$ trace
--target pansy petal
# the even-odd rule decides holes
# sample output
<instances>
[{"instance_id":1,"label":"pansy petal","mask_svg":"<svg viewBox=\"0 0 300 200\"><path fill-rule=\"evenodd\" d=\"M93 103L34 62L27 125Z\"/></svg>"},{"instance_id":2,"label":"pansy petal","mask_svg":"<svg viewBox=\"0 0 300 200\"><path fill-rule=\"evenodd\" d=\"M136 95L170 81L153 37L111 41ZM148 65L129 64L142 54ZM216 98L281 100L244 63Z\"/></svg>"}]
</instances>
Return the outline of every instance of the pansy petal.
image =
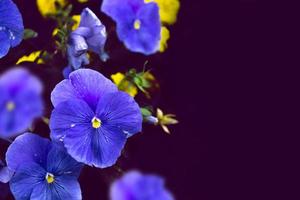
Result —
<instances>
[{"instance_id":1,"label":"pansy petal","mask_svg":"<svg viewBox=\"0 0 300 200\"><path fill-rule=\"evenodd\" d=\"M7 167L3 167L1 168L0 166L0 182L5 183L9 182L12 176L13 176L13 172Z\"/></svg>"},{"instance_id":2,"label":"pansy petal","mask_svg":"<svg viewBox=\"0 0 300 200\"><path fill-rule=\"evenodd\" d=\"M103 126L103 127L97 129L97 130L85 132L83 131L79 132L79 131L70 132L64 140L65 147L67 148L69 154L77 160L91 166L95 166L101 168L112 166L117 160L120 155L123 148L126 142L126 135L124 134L114 127L109 127L109 129Z\"/></svg>"},{"instance_id":3,"label":"pansy petal","mask_svg":"<svg viewBox=\"0 0 300 200\"><path fill-rule=\"evenodd\" d=\"M131 136L136 133L140 132L142 128L142 115L139 106L131 96L124 92L116 92L114 93L110 93L103 96L101 100L98 104L96 114L102 121L103 126L114 127L127 136Z\"/></svg>"},{"instance_id":4,"label":"pansy petal","mask_svg":"<svg viewBox=\"0 0 300 200\"><path fill-rule=\"evenodd\" d=\"M107 38L106 29L104 25L100 25L95 27L91 30L93 31L92 37L87 38L87 42L90 50L91 50L96 53L100 55L103 52L105 43Z\"/></svg>"},{"instance_id":5,"label":"pansy petal","mask_svg":"<svg viewBox=\"0 0 300 200\"><path fill-rule=\"evenodd\" d=\"M50 145L50 141L37 135L30 133L26 133L22 135L17 137L14 141L8 148L6 155L6 161L7 165L10 169L14 171L18 169L18 167L23 165L25 163L30 162L34 162L39 164L45 167L47 154Z\"/></svg>"},{"instance_id":6,"label":"pansy petal","mask_svg":"<svg viewBox=\"0 0 300 200\"><path fill-rule=\"evenodd\" d=\"M94 113L88 105L84 101L80 100L68 100L57 105L54 110L53 110L51 115L50 122L51 138L55 140L64 141L64 138L69 134L71 134L77 130L80 132L84 131L83 135L84 134L87 128L85 127L91 127L92 129L91 122L92 118L94 117Z\"/></svg>"},{"instance_id":7,"label":"pansy petal","mask_svg":"<svg viewBox=\"0 0 300 200\"><path fill-rule=\"evenodd\" d=\"M60 176L55 178L55 183L54 181L51 185L46 183L37 185L33 190L33 191L30 198L32 200L80 200L82 199L80 186L76 178L68 176Z\"/></svg>"},{"instance_id":8,"label":"pansy petal","mask_svg":"<svg viewBox=\"0 0 300 200\"><path fill-rule=\"evenodd\" d=\"M9 33L9 37L12 48L16 46L22 41L23 37L23 33L24 29L22 17L17 7L13 1L11 0L1 0L0 3L0 27L6 27Z\"/></svg>"},{"instance_id":9,"label":"pansy petal","mask_svg":"<svg viewBox=\"0 0 300 200\"><path fill-rule=\"evenodd\" d=\"M72 82L68 79L65 79L56 85L51 94L51 101L54 107L56 107L58 104L71 99L76 99L78 95L71 83Z\"/></svg>"},{"instance_id":10,"label":"pansy petal","mask_svg":"<svg viewBox=\"0 0 300 200\"><path fill-rule=\"evenodd\" d=\"M1 31L1 26L0 28L0 58L4 57L8 52L10 48L10 43L8 33L5 31Z\"/></svg>"},{"instance_id":11,"label":"pansy petal","mask_svg":"<svg viewBox=\"0 0 300 200\"><path fill-rule=\"evenodd\" d=\"M92 27L102 25L102 24L98 18L89 8L85 8L81 13L81 18L79 26L82 27Z\"/></svg>"},{"instance_id":12,"label":"pansy petal","mask_svg":"<svg viewBox=\"0 0 300 200\"><path fill-rule=\"evenodd\" d=\"M65 175L77 177L80 175L81 167L82 169L82 164L73 159L67 152L63 146L57 143L52 143L52 145L51 149L48 154L47 161L47 172L49 172L56 175L56 176L60 176Z\"/></svg>"},{"instance_id":13,"label":"pansy petal","mask_svg":"<svg viewBox=\"0 0 300 200\"><path fill-rule=\"evenodd\" d=\"M25 163L19 167L17 171L13 177L10 182L10 188L16 200L26 200L30 199L31 194L34 188L39 185L43 184L43 182L46 182L45 178L46 172L41 166L33 162L29 163Z\"/></svg>"},{"instance_id":14,"label":"pansy petal","mask_svg":"<svg viewBox=\"0 0 300 200\"><path fill-rule=\"evenodd\" d=\"M126 19L129 15L133 15L136 9L136 8L140 7L145 3L141 0L105 0L102 2L101 11L105 13L111 17L116 21L122 20Z\"/></svg>"},{"instance_id":15,"label":"pansy petal","mask_svg":"<svg viewBox=\"0 0 300 200\"><path fill-rule=\"evenodd\" d=\"M105 93L117 91L117 88L115 84L114 84L100 73L96 71L89 69L80 69L75 71L70 74L70 79L72 84L79 96L80 97L87 102L92 109L96 108L98 102Z\"/></svg>"}]
</instances>

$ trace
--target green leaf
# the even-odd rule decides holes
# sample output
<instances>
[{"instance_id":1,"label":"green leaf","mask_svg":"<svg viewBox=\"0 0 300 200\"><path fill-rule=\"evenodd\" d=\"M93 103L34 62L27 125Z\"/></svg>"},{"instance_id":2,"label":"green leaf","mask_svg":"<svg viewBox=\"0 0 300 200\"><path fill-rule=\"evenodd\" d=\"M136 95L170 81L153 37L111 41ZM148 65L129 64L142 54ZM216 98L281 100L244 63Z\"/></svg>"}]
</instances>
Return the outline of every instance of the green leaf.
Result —
<instances>
[{"instance_id":1,"label":"green leaf","mask_svg":"<svg viewBox=\"0 0 300 200\"><path fill-rule=\"evenodd\" d=\"M38 33L31 29L26 29L24 30L23 39L25 40L33 38L36 38L38 35Z\"/></svg>"}]
</instances>

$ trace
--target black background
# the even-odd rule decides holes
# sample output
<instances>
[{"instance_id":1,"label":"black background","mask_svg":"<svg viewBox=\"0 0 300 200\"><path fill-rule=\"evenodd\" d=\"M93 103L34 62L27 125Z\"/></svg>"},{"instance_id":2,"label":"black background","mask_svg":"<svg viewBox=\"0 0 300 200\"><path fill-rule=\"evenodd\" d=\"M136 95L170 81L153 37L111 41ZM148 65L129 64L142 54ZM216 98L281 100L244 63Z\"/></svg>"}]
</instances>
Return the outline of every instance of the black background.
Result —
<instances>
[{"instance_id":1,"label":"black background","mask_svg":"<svg viewBox=\"0 0 300 200\"><path fill-rule=\"evenodd\" d=\"M98 61L92 62L90 66L108 76L113 73L133 67L141 70L145 61L149 61L148 66L157 78L161 86L160 90L153 94L153 99L150 101L138 95L137 100L141 106L149 104L161 108L168 113L175 113L180 123L170 127L172 134L167 136L159 127L145 125L142 133L129 139L122 157L118 161L117 166L123 170L138 169L144 172L156 173L165 177L167 186L174 194L177 199L192 200L217 199L213 196L222 197L236 189L228 187L233 181L231 176L227 152L234 149L227 143L233 128L238 129L243 121L238 115L247 109L252 109L240 102L251 96L245 92L251 85L244 85L250 78L249 74L252 63L251 51L256 47L253 37L256 34L251 23L255 14L255 0L245 0L235 4L225 1L193 0L181 0L181 6L177 23L170 27L171 35L168 50L162 54L158 54L148 57L128 52L117 39L113 28L114 24L111 19L100 12L101 1L92 0L87 4L75 4L73 14L79 14L85 5L92 9L106 26L109 33L109 39L106 48L112 57L106 64ZM23 41L21 45L14 49L4 58L0 60L0 71L4 71L14 64L21 55L43 48L51 48L51 34L55 24L50 20L44 20L40 15L35 4L35 0L15 0L23 16L25 28L31 28L39 33L39 37L28 41ZM92 200L107 199L109 184L121 174L114 167L103 169L85 167L80 177L80 182L84 199ZM50 114L52 107L49 100L51 90L62 78L61 71L66 64L66 60L60 59L55 66L23 64L41 78L45 86L45 100L47 104L46 115ZM49 129L39 120L35 132L46 137L49 137ZM1 140L1 158L3 159L8 144ZM232 116L238 116L238 120L234 121ZM249 50L242 47L250 46ZM242 68L232 68L238 65Z\"/></svg>"}]
</instances>

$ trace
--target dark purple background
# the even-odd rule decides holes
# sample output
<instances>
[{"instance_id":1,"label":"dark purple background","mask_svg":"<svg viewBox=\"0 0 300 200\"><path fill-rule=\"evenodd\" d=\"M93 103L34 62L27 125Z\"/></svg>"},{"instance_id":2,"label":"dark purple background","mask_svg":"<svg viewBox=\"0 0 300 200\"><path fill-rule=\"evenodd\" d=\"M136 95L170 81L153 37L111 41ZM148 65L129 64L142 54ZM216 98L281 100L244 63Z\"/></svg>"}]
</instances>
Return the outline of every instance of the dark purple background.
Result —
<instances>
[{"instance_id":1,"label":"dark purple background","mask_svg":"<svg viewBox=\"0 0 300 200\"><path fill-rule=\"evenodd\" d=\"M106 64L100 63L92 63L93 68L99 70L107 76L118 71L124 71L129 68L134 67L142 71L144 61L149 60L149 67L158 79L162 88L154 94L152 102L140 96L136 97L140 105L151 104L155 107L160 107L167 113L175 113L180 123L170 127L172 134L167 136L159 127L145 125L143 132L129 139L123 156L119 160L118 165L125 171L132 169L138 169L145 172L156 173L165 177L167 186L174 194L177 199L208 199L209 172L208 165L209 150L208 145L208 131L214 124L208 124L209 114L207 94L214 94L214 87L222 82L214 82L217 76L221 75L219 69L224 70L227 66L220 66L226 58L219 46L219 42L224 40L228 27L223 24L224 5L208 1L193 0L181 0L181 7L178 18L178 22L170 28L171 34L168 50L164 53L147 57L137 54L130 53L118 42L113 30L109 30L110 36L107 47L110 52L111 58ZM35 0L15 0L23 16L25 27L33 29L39 33L39 38L24 42L18 47L11 50L8 56L0 60L1 72L13 65L21 55L49 46L52 31L55 26L51 20L43 20L36 8ZM101 169L85 167L80 177L80 181L84 199L92 200L107 199L108 190L110 182L120 175L114 167L107 169ZM42 79L46 88L45 93L45 100L48 104L46 112L48 116L52 108L49 101L49 95L54 86L62 79L61 70L66 64L66 60L59 60L55 66L25 64L28 68ZM107 27L113 27L113 22L100 11L100 1L93 0L88 5L99 17ZM39 121L35 132L48 138L49 132L47 127ZM1 158L3 159L7 144L1 140ZM76 4L74 11L77 15L84 6Z\"/></svg>"}]
</instances>

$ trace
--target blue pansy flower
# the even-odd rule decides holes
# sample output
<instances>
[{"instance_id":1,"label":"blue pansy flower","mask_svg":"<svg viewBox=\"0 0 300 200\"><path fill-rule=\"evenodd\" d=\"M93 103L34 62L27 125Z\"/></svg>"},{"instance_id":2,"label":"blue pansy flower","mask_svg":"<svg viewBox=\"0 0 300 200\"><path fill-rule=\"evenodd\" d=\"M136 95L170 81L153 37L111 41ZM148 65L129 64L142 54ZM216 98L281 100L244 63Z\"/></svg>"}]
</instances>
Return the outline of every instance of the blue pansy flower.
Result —
<instances>
[{"instance_id":1,"label":"blue pansy flower","mask_svg":"<svg viewBox=\"0 0 300 200\"><path fill-rule=\"evenodd\" d=\"M7 167L5 165L3 162L3 161L0 160L0 182L5 183L9 182L9 181L11 178L13 174L13 172Z\"/></svg>"},{"instance_id":2,"label":"blue pansy flower","mask_svg":"<svg viewBox=\"0 0 300 200\"><path fill-rule=\"evenodd\" d=\"M22 17L17 7L12 1L13 0L0 0L0 58L1 58L6 55L11 47L14 47L20 44L22 40L23 36L24 29Z\"/></svg>"},{"instance_id":3,"label":"blue pansy flower","mask_svg":"<svg viewBox=\"0 0 300 200\"><path fill-rule=\"evenodd\" d=\"M69 61L69 65L66 70L65 68L64 75L69 75L70 71L78 69L84 65L90 64L86 54L88 50L92 51L100 56L101 59L105 61L107 59L107 55L104 51L104 47L107 37L106 29L105 27L98 18L89 8L85 8L82 12L79 27L71 33L69 39L67 48L67 52Z\"/></svg>"},{"instance_id":4,"label":"blue pansy flower","mask_svg":"<svg viewBox=\"0 0 300 200\"><path fill-rule=\"evenodd\" d=\"M161 35L161 24L159 14L159 9L157 4L153 2L145 3L144 0L104 0L102 4L101 10L109 16L116 22L117 26L117 33L119 38L125 45L128 49L134 52L139 52L147 55L155 53L158 49Z\"/></svg>"},{"instance_id":5,"label":"blue pansy flower","mask_svg":"<svg viewBox=\"0 0 300 200\"><path fill-rule=\"evenodd\" d=\"M23 132L30 127L34 119L38 117L42 116L43 106L42 95L41 97L42 89L42 84L38 78L34 76L28 71L23 68L19 67L17 68L13 68L6 72L0 76L0 137L6 139L13 137Z\"/></svg>"},{"instance_id":6,"label":"blue pansy flower","mask_svg":"<svg viewBox=\"0 0 300 200\"><path fill-rule=\"evenodd\" d=\"M63 141L65 147L70 155L78 161L88 165L103 168L113 165L119 157L128 137L141 131L142 125L142 116L138 105L133 98L126 93L119 91L115 85L108 79L98 72L90 69L80 69L71 73L69 79L65 79L56 86L51 95L51 99L54 107L50 120L51 137L55 140Z\"/></svg>"},{"instance_id":7,"label":"blue pansy flower","mask_svg":"<svg viewBox=\"0 0 300 200\"><path fill-rule=\"evenodd\" d=\"M9 168L15 172L15 173L10 181L10 189L16 200L62 200L60 199L69 200L82 200L80 186L77 180L81 170L82 164L77 162L65 151L64 147L59 144L31 133L25 133L15 139L13 143L9 147L6 154L6 161Z\"/></svg>"},{"instance_id":8,"label":"blue pansy flower","mask_svg":"<svg viewBox=\"0 0 300 200\"><path fill-rule=\"evenodd\" d=\"M126 173L123 177L116 181L111 185L110 192L110 196L111 200L173 200L174 198L170 192L165 188L164 181L162 178L156 175L145 175L137 171L131 171Z\"/></svg>"}]
</instances>

